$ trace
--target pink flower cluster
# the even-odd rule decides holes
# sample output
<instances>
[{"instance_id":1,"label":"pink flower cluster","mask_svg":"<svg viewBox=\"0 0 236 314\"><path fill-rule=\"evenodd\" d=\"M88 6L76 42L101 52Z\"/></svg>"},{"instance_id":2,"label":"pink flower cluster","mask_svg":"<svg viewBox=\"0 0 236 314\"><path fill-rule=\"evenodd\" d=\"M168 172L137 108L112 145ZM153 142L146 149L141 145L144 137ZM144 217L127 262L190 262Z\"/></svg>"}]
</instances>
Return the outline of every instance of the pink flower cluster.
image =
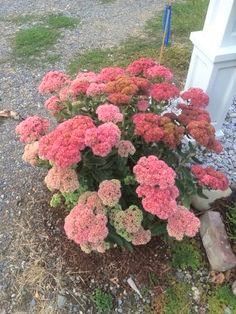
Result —
<instances>
[{"instance_id":1,"label":"pink flower cluster","mask_svg":"<svg viewBox=\"0 0 236 314\"><path fill-rule=\"evenodd\" d=\"M127 72L132 75L140 75L144 74L147 70L147 69L152 67L156 65L155 61L153 59L149 58L141 58L137 60L136 60L127 67Z\"/></svg>"},{"instance_id":2,"label":"pink flower cluster","mask_svg":"<svg viewBox=\"0 0 236 314\"><path fill-rule=\"evenodd\" d=\"M63 105L60 104L60 100L57 96L53 96L51 97L47 100L46 101L44 105L45 107L53 116L60 112L63 108Z\"/></svg>"},{"instance_id":3,"label":"pink flower cluster","mask_svg":"<svg viewBox=\"0 0 236 314\"><path fill-rule=\"evenodd\" d=\"M151 232L150 230L146 230L142 227L133 235L132 244L135 245L144 245L148 243L151 239Z\"/></svg>"},{"instance_id":4,"label":"pink flower cluster","mask_svg":"<svg viewBox=\"0 0 236 314\"><path fill-rule=\"evenodd\" d=\"M133 171L135 175L137 182L142 185L147 185L151 187L155 187L157 186L162 189L172 186L175 184L175 179L176 175L175 171L171 168L163 161L158 159L156 156L151 155L147 157L141 157L136 165L134 166Z\"/></svg>"},{"instance_id":5,"label":"pink flower cluster","mask_svg":"<svg viewBox=\"0 0 236 314\"><path fill-rule=\"evenodd\" d=\"M95 97L95 96L103 94L105 90L105 86L107 86L103 83L91 83L88 87L86 93L87 96L91 97Z\"/></svg>"},{"instance_id":6,"label":"pink flower cluster","mask_svg":"<svg viewBox=\"0 0 236 314\"><path fill-rule=\"evenodd\" d=\"M117 123L123 121L123 114L122 114L117 106L108 103L104 103L106 104L99 105L96 111L99 121L106 122L112 122L116 124Z\"/></svg>"},{"instance_id":7,"label":"pink flower cluster","mask_svg":"<svg viewBox=\"0 0 236 314\"><path fill-rule=\"evenodd\" d=\"M50 191L54 191L58 190L63 193L72 192L79 188L79 183L77 174L75 170L71 168L60 168L56 166L53 166L48 172L47 176L45 178L45 183Z\"/></svg>"},{"instance_id":8,"label":"pink flower cluster","mask_svg":"<svg viewBox=\"0 0 236 314\"><path fill-rule=\"evenodd\" d=\"M142 136L147 143L153 142L157 142L161 140L163 138L164 134L163 130L159 127L160 116L154 113L138 113L133 116L133 123L135 124L135 128L134 133L137 135Z\"/></svg>"},{"instance_id":9,"label":"pink flower cluster","mask_svg":"<svg viewBox=\"0 0 236 314\"><path fill-rule=\"evenodd\" d=\"M175 211L177 206L176 199L179 194L177 187L175 185L175 177L176 175L173 169L168 166L164 161L158 159L156 156L151 155L147 157L141 157L136 165L134 166L133 171L135 175L137 181L140 185L137 187L136 191L139 197L142 198L142 203L145 210L157 216L161 219L166 219L172 215Z\"/></svg>"},{"instance_id":10,"label":"pink flower cluster","mask_svg":"<svg viewBox=\"0 0 236 314\"><path fill-rule=\"evenodd\" d=\"M188 236L189 237L194 237L198 231L200 226L200 220L192 213L189 210L182 206L178 206L176 211L168 218L167 229L169 236L174 237L179 241L183 239L184 235Z\"/></svg>"},{"instance_id":11,"label":"pink flower cluster","mask_svg":"<svg viewBox=\"0 0 236 314\"><path fill-rule=\"evenodd\" d=\"M151 187L147 185L139 185L136 190L138 197L142 198L142 204L145 210L150 213L160 218L161 219L168 219L175 211L177 206L176 199L179 195L179 192L176 186L171 186L167 188L163 189L161 189L158 187Z\"/></svg>"},{"instance_id":12,"label":"pink flower cluster","mask_svg":"<svg viewBox=\"0 0 236 314\"><path fill-rule=\"evenodd\" d=\"M105 208L103 203L102 202L102 201L98 195L98 193L94 191L93 192L89 191L88 191L86 192L85 192L80 196L78 201L79 203L87 206L92 209L94 214L104 214L105 212Z\"/></svg>"},{"instance_id":13,"label":"pink flower cluster","mask_svg":"<svg viewBox=\"0 0 236 314\"><path fill-rule=\"evenodd\" d=\"M22 158L25 162L27 162L33 166L36 166L38 161L38 155L39 145L38 141L36 141L25 145L24 152Z\"/></svg>"},{"instance_id":14,"label":"pink flower cluster","mask_svg":"<svg viewBox=\"0 0 236 314\"><path fill-rule=\"evenodd\" d=\"M149 105L149 104L148 100L141 99L141 101L140 99L137 103L137 107L139 111L144 112L148 109Z\"/></svg>"},{"instance_id":15,"label":"pink flower cluster","mask_svg":"<svg viewBox=\"0 0 236 314\"><path fill-rule=\"evenodd\" d=\"M186 101L190 102L191 105L197 108L203 108L207 106L209 102L209 98L208 96L202 89L198 88L189 88L189 89L181 94L182 99L186 100Z\"/></svg>"},{"instance_id":16,"label":"pink flower cluster","mask_svg":"<svg viewBox=\"0 0 236 314\"><path fill-rule=\"evenodd\" d=\"M98 195L102 201L103 204L107 206L112 207L116 205L118 203L121 196L121 184L119 180L113 179L111 180L105 180L103 181L99 184Z\"/></svg>"},{"instance_id":17,"label":"pink flower cluster","mask_svg":"<svg viewBox=\"0 0 236 314\"><path fill-rule=\"evenodd\" d=\"M98 80L98 75L94 72L79 72L76 77L76 80L80 81L84 81L90 83L96 83Z\"/></svg>"},{"instance_id":18,"label":"pink flower cluster","mask_svg":"<svg viewBox=\"0 0 236 314\"><path fill-rule=\"evenodd\" d=\"M29 143L40 139L47 131L49 127L49 121L46 119L42 118L38 116L30 116L23 121L19 124L17 126L15 130L16 132L20 137L20 141L25 143Z\"/></svg>"},{"instance_id":19,"label":"pink flower cluster","mask_svg":"<svg viewBox=\"0 0 236 314\"><path fill-rule=\"evenodd\" d=\"M73 164L77 163L81 160L81 156L80 152L85 148L85 134L90 128L94 128L94 124L92 119L87 116L78 115L73 118L66 121L60 124L50 133L41 138L39 144L39 155L43 158L55 163L58 167L65 168L69 167Z\"/></svg>"},{"instance_id":20,"label":"pink flower cluster","mask_svg":"<svg viewBox=\"0 0 236 314\"><path fill-rule=\"evenodd\" d=\"M116 78L125 74L125 70L123 68L117 67L106 67L108 68L103 68L98 76L98 80L101 82L107 82L115 80Z\"/></svg>"},{"instance_id":21,"label":"pink flower cluster","mask_svg":"<svg viewBox=\"0 0 236 314\"><path fill-rule=\"evenodd\" d=\"M159 65L154 65L146 70L144 74L149 79L159 79L157 78L163 79L167 81L171 81L173 78L173 74L170 70L169 68Z\"/></svg>"},{"instance_id":22,"label":"pink flower cluster","mask_svg":"<svg viewBox=\"0 0 236 314\"><path fill-rule=\"evenodd\" d=\"M133 155L136 151L135 147L134 146L130 141L126 140L123 140L119 141L119 142L117 146L118 150L118 155L122 157L126 157L126 159L129 155Z\"/></svg>"},{"instance_id":23,"label":"pink flower cluster","mask_svg":"<svg viewBox=\"0 0 236 314\"><path fill-rule=\"evenodd\" d=\"M73 80L68 88L68 92L67 90L68 95L73 96L71 97L79 96L81 94L86 94L87 91L90 85L88 82L76 79L74 80ZM94 84L93 82L92 84Z\"/></svg>"},{"instance_id":24,"label":"pink flower cluster","mask_svg":"<svg viewBox=\"0 0 236 314\"><path fill-rule=\"evenodd\" d=\"M120 139L121 133L120 129L113 123L112 122L108 122L103 124L102 124L97 127L94 127L87 130L85 136L85 144L92 149L92 151L95 155L103 157L107 156L111 151L113 147L115 147L118 143Z\"/></svg>"},{"instance_id":25,"label":"pink flower cluster","mask_svg":"<svg viewBox=\"0 0 236 314\"><path fill-rule=\"evenodd\" d=\"M62 72L58 71L50 71L43 77L42 81L39 86L38 91L43 94L48 93L58 92L62 87L70 81L70 78Z\"/></svg>"},{"instance_id":26,"label":"pink flower cluster","mask_svg":"<svg viewBox=\"0 0 236 314\"><path fill-rule=\"evenodd\" d=\"M150 94L152 98L158 102L165 101L169 101L167 100L172 99L178 97L180 92L178 88L175 85L165 82L162 83L154 84L151 89Z\"/></svg>"},{"instance_id":27,"label":"pink flower cluster","mask_svg":"<svg viewBox=\"0 0 236 314\"><path fill-rule=\"evenodd\" d=\"M211 167L205 167L205 168L199 165L192 165L191 170L194 175L197 179L199 184L215 190L219 189L220 190L224 191L225 190L229 187L229 182L226 176L222 173L218 171L217 171Z\"/></svg>"},{"instance_id":28,"label":"pink flower cluster","mask_svg":"<svg viewBox=\"0 0 236 314\"><path fill-rule=\"evenodd\" d=\"M85 204L78 203L72 210L69 214L65 219L64 229L66 234L68 238L72 240L76 243L82 245L90 245L97 246L106 238L108 234L107 223L107 217L103 214L94 214L93 210L88 206L83 205Z\"/></svg>"}]
</instances>

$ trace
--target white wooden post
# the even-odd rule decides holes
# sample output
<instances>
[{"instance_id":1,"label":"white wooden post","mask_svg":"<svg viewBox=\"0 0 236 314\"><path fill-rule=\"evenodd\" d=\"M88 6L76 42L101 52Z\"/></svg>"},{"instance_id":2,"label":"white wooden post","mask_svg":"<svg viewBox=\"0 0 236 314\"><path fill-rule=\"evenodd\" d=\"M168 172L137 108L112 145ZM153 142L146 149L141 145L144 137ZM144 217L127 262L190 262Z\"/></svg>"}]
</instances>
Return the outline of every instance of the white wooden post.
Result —
<instances>
[{"instance_id":1,"label":"white wooden post","mask_svg":"<svg viewBox=\"0 0 236 314\"><path fill-rule=\"evenodd\" d=\"M233 102L233 100L236 95L236 0L210 0L210 1L203 29L202 31L192 32L190 38L194 46L189 69L186 82L185 89L192 87L198 87L206 91L210 98L210 102L208 108L218 136L223 136L221 128L226 116L229 107Z\"/></svg>"}]
</instances>

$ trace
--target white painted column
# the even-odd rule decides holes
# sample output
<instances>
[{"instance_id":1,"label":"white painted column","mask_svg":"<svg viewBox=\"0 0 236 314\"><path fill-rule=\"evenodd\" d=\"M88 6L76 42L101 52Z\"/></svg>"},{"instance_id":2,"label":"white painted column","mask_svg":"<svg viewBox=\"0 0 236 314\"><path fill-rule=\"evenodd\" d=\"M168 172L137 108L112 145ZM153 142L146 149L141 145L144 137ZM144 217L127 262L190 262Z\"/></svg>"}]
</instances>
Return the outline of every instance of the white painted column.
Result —
<instances>
[{"instance_id":1,"label":"white painted column","mask_svg":"<svg viewBox=\"0 0 236 314\"><path fill-rule=\"evenodd\" d=\"M214 125L219 136L223 135L221 128L226 116L228 110L233 101L236 96L236 0L210 0L210 1L203 29L202 31L192 32L190 38L194 46L189 69L186 82L185 89L192 87L198 87L206 91L210 98L210 102L208 108Z\"/></svg>"}]
</instances>

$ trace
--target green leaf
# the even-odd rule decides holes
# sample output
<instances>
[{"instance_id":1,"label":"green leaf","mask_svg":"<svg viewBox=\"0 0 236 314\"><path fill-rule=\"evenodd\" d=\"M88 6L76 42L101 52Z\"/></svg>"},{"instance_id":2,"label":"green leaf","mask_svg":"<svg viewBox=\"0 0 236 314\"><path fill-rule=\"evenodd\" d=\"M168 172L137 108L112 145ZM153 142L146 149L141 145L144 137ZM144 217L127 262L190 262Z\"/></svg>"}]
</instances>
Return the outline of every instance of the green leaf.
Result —
<instances>
[{"instance_id":1,"label":"green leaf","mask_svg":"<svg viewBox=\"0 0 236 314\"><path fill-rule=\"evenodd\" d=\"M157 236L161 235L166 234L166 225L162 223L158 222L157 222L151 226L150 230L152 234L152 236Z\"/></svg>"}]
</instances>

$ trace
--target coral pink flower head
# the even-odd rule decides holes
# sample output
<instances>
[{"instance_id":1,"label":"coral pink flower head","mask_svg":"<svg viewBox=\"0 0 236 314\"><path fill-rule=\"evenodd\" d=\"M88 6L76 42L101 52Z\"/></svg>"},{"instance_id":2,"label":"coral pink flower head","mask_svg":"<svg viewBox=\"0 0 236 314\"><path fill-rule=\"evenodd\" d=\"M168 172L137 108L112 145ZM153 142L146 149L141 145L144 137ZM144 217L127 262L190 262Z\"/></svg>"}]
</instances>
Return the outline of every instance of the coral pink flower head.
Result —
<instances>
[{"instance_id":1,"label":"coral pink flower head","mask_svg":"<svg viewBox=\"0 0 236 314\"><path fill-rule=\"evenodd\" d=\"M134 131L135 135L138 135L144 138L145 142L149 143L152 142L156 142L160 141L163 137L164 133L161 127L159 126L160 116L156 114L152 113L138 113L134 115L133 115L132 119L134 124L135 124L135 129Z\"/></svg>"},{"instance_id":2,"label":"coral pink flower head","mask_svg":"<svg viewBox=\"0 0 236 314\"><path fill-rule=\"evenodd\" d=\"M102 214L95 215L91 209L86 206L82 204L78 203L78 205L74 207L67 217L65 218L65 222L64 226L65 232L68 238L72 240L76 243L81 245L94 244L104 240L108 234L108 230L106 225L107 223L107 217Z\"/></svg>"},{"instance_id":3,"label":"coral pink flower head","mask_svg":"<svg viewBox=\"0 0 236 314\"><path fill-rule=\"evenodd\" d=\"M164 189L175 184L175 180L176 174L174 170L170 167L163 161L158 159L155 155L151 155L147 157L141 157L135 166L134 165L133 171L137 180L139 184L142 184L150 186L158 186L162 189Z\"/></svg>"},{"instance_id":4,"label":"coral pink flower head","mask_svg":"<svg viewBox=\"0 0 236 314\"><path fill-rule=\"evenodd\" d=\"M28 144L27 143L24 149L24 153L22 157L22 159L26 162L27 162L33 166L37 165L38 159L38 155L39 145L38 141L33 142Z\"/></svg>"},{"instance_id":5,"label":"coral pink flower head","mask_svg":"<svg viewBox=\"0 0 236 314\"><path fill-rule=\"evenodd\" d=\"M150 94L153 99L159 102L160 101L167 101L171 99L175 98L179 96L179 90L175 85L165 82L162 83L154 84L151 89Z\"/></svg>"},{"instance_id":6,"label":"coral pink flower head","mask_svg":"<svg viewBox=\"0 0 236 314\"><path fill-rule=\"evenodd\" d=\"M41 83L40 84L38 89L41 94L57 92L67 83L71 80L70 79L69 76L59 71L50 71L44 76Z\"/></svg>"},{"instance_id":7,"label":"coral pink flower head","mask_svg":"<svg viewBox=\"0 0 236 314\"><path fill-rule=\"evenodd\" d=\"M105 180L100 183L98 191L98 195L102 201L104 205L111 207L115 206L118 203L121 196L121 185L119 180L113 179L111 180Z\"/></svg>"},{"instance_id":8,"label":"coral pink flower head","mask_svg":"<svg viewBox=\"0 0 236 314\"><path fill-rule=\"evenodd\" d=\"M121 133L120 129L113 123L112 122L108 122L103 124L102 124L97 127L92 128L86 131L85 138L85 144L92 149L92 151L95 155L103 157L107 156L111 151L113 147L115 147L118 143L120 139Z\"/></svg>"},{"instance_id":9,"label":"coral pink flower head","mask_svg":"<svg viewBox=\"0 0 236 314\"><path fill-rule=\"evenodd\" d=\"M88 88L90 84L86 81L83 81L76 79L72 81L69 87L68 92L73 96L77 96L81 94L86 94Z\"/></svg>"},{"instance_id":10,"label":"coral pink flower head","mask_svg":"<svg viewBox=\"0 0 236 314\"><path fill-rule=\"evenodd\" d=\"M129 65L126 70L129 74L134 75L140 75L149 68L155 65L156 64L154 60L150 58L141 58L137 60L136 60Z\"/></svg>"},{"instance_id":11,"label":"coral pink flower head","mask_svg":"<svg viewBox=\"0 0 236 314\"><path fill-rule=\"evenodd\" d=\"M60 103L60 99L56 96L53 96L46 100L46 101L44 105L47 110L53 115L55 115L61 111L63 107Z\"/></svg>"},{"instance_id":12,"label":"coral pink flower head","mask_svg":"<svg viewBox=\"0 0 236 314\"><path fill-rule=\"evenodd\" d=\"M215 190L219 189L220 190L224 191L225 190L229 187L229 181L227 177L222 173L218 171L211 167L205 167L205 168L199 165L192 165L191 170L194 175L198 180L199 184Z\"/></svg>"},{"instance_id":13,"label":"coral pink flower head","mask_svg":"<svg viewBox=\"0 0 236 314\"><path fill-rule=\"evenodd\" d=\"M181 92L181 96L184 100L189 101L190 101L191 105L197 108L203 108L207 106L209 102L209 98L208 96L202 89L198 88L189 88L188 90L182 93Z\"/></svg>"},{"instance_id":14,"label":"coral pink flower head","mask_svg":"<svg viewBox=\"0 0 236 314\"><path fill-rule=\"evenodd\" d=\"M80 153L85 147L85 132L89 129L94 127L93 120L87 116L79 115L60 124L50 133L40 139L39 146L39 153L40 157L51 161L55 163L58 167L65 168L69 167L73 164L78 163L81 159Z\"/></svg>"},{"instance_id":15,"label":"coral pink flower head","mask_svg":"<svg viewBox=\"0 0 236 314\"><path fill-rule=\"evenodd\" d=\"M166 67L159 65L155 65L152 67L148 68L145 72L145 76L150 79L160 78L165 80L167 81L171 81L173 78L173 73Z\"/></svg>"},{"instance_id":16,"label":"coral pink flower head","mask_svg":"<svg viewBox=\"0 0 236 314\"><path fill-rule=\"evenodd\" d=\"M52 191L58 190L63 193L69 192L73 192L77 189L79 188L78 176L75 170L71 168L60 168L56 166L53 166L48 172L47 176L45 178L45 182L49 190Z\"/></svg>"},{"instance_id":17,"label":"coral pink flower head","mask_svg":"<svg viewBox=\"0 0 236 314\"><path fill-rule=\"evenodd\" d=\"M96 83L98 79L98 75L94 72L79 72L76 77L76 80L80 81L84 81L90 83Z\"/></svg>"},{"instance_id":18,"label":"coral pink flower head","mask_svg":"<svg viewBox=\"0 0 236 314\"><path fill-rule=\"evenodd\" d=\"M178 209L175 211L173 215L168 218L167 229L169 236L173 237L180 241L181 240L183 239L184 235L185 235L189 237L194 237L198 231L200 227L200 220L192 213L189 210L182 206L178 206Z\"/></svg>"},{"instance_id":19,"label":"coral pink flower head","mask_svg":"<svg viewBox=\"0 0 236 314\"><path fill-rule=\"evenodd\" d=\"M103 83L91 83L87 89L86 94L88 96L92 97L97 96L103 94L105 90L105 86L107 86Z\"/></svg>"},{"instance_id":20,"label":"coral pink flower head","mask_svg":"<svg viewBox=\"0 0 236 314\"><path fill-rule=\"evenodd\" d=\"M99 121L106 122L112 122L116 124L116 123L124 121L123 120L123 114L122 114L117 106L108 103L104 103L106 104L99 105L96 111Z\"/></svg>"},{"instance_id":21,"label":"coral pink flower head","mask_svg":"<svg viewBox=\"0 0 236 314\"><path fill-rule=\"evenodd\" d=\"M148 109L149 105L149 104L148 100L139 100L137 103L137 107L139 111L144 112Z\"/></svg>"},{"instance_id":22,"label":"coral pink flower head","mask_svg":"<svg viewBox=\"0 0 236 314\"><path fill-rule=\"evenodd\" d=\"M115 80L118 77L125 74L125 70L119 67L106 67L101 70L100 74L98 74L98 80L101 82L107 82Z\"/></svg>"},{"instance_id":23,"label":"coral pink flower head","mask_svg":"<svg viewBox=\"0 0 236 314\"><path fill-rule=\"evenodd\" d=\"M148 212L156 216L161 219L167 219L175 212L177 208L177 204L175 199L179 196L179 192L176 186L172 186L165 189L161 189L157 187L153 187L146 185L141 185L137 187L136 191L138 196L143 198L142 201L143 208Z\"/></svg>"},{"instance_id":24,"label":"coral pink flower head","mask_svg":"<svg viewBox=\"0 0 236 314\"><path fill-rule=\"evenodd\" d=\"M38 116L30 116L23 121L19 124L17 126L15 130L16 132L20 137L20 141L22 142L29 143L37 140L41 138L47 131L49 127L49 121L46 119L42 118Z\"/></svg>"}]
</instances>

